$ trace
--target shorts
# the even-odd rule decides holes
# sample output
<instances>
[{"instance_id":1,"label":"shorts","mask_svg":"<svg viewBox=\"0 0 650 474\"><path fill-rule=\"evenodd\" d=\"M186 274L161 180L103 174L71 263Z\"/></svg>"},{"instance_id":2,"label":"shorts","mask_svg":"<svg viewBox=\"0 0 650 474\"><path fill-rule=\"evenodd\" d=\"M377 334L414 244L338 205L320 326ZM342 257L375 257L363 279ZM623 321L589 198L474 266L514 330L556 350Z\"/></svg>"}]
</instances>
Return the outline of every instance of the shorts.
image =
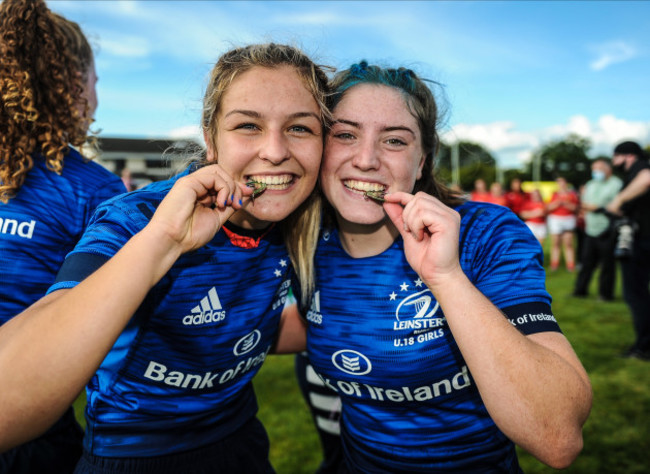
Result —
<instances>
[{"instance_id":1,"label":"shorts","mask_svg":"<svg viewBox=\"0 0 650 474\"><path fill-rule=\"evenodd\" d=\"M118 458L94 456L84 450L82 457L76 469L74 474L181 474L205 474L234 473L271 474L275 472L269 461L269 440L262 423L254 417L235 432L223 439L203 447L194 450L154 457L132 458Z\"/></svg>"},{"instance_id":2,"label":"shorts","mask_svg":"<svg viewBox=\"0 0 650 474\"><path fill-rule=\"evenodd\" d=\"M547 234L547 227L545 223L526 222L527 227L530 229L533 234L538 240L542 240L546 238Z\"/></svg>"},{"instance_id":3,"label":"shorts","mask_svg":"<svg viewBox=\"0 0 650 474\"><path fill-rule=\"evenodd\" d=\"M572 215L566 216L557 216L552 214L547 216L547 220L548 230L551 235L557 235L561 234L565 232L573 232L576 228L576 216Z\"/></svg>"}]
</instances>

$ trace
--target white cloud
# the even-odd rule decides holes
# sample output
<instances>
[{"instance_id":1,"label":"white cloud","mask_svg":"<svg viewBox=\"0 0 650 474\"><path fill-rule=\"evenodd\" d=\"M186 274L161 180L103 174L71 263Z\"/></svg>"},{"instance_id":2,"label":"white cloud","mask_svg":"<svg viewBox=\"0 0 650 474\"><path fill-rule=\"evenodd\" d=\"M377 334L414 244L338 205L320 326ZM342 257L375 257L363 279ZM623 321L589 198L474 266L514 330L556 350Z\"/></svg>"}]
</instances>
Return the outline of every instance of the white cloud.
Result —
<instances>
[{"instance_id":1,"label":"white cloud","mask_svg":"<svg viewBox=\"0 0 650 474\"><path fill-rule=\"evenodd\" d=\"M502 121L485 124L460 124L456 125L448 132L442 135L443 140L451 142L456 140L471 141L481 144L490 150L496 151L510 149L515 149L525 147L533 147L537 145L537 138L531 133L517 131L515 123L507 121Z\"/></svg>"},{"instance_id":2,"label":"white cloud","mask_svg":"<svg viewBox=\"0 0 650 474\"><path fill-rule=\"evenodd\" d=\"M168 134L167 134L170 138L179 140L182 139L188 139L193 140L200 144L200 145L205 146L202 132L200 126L196 125L186 125L170 130Z\"/></svg>"},{"instance_id":3,"label":"white cloud","mask_svg":"<svg viewBox=\"0 0 650 474\"><path fill-rule=\"evenodd\" d=\"M97 41L99 45L99 52L123 58L140 58L148 56L151 52L151 47L149 42L146 38L133 36L116 36L113 31L106 34L101 34Z\"/></svg>"},{"instance_id":4,"label":"white cloud","mask_svg":"<svg viewBox=\"0 0 650 474\"><path fill-rule=\"evenodd\" d=\"M590 63L590 67L592 70L599 71L604 69L613 64L627 61L635 57L637 54L636 48L630 44L623 41L612 41L594 47L598 57Z\"/></svg>"}]
</instances>

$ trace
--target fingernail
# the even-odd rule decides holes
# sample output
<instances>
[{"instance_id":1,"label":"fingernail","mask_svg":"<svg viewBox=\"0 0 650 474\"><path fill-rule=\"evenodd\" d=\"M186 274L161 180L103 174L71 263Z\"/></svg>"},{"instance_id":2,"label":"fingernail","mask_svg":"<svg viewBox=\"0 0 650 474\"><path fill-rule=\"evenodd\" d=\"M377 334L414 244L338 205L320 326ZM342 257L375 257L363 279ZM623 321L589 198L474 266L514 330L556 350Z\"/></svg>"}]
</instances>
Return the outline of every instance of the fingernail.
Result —
<instances>
[{"instance_id":1,"label":"fingernail","mask_svg":"<svg viewBox=\"0 0 650 474\"><path fill-rule=\"evenodd\" d=\"M240 198L239 200L239 204L241 207L242 203L242 201Z\"/></svg>"}]
</instances>

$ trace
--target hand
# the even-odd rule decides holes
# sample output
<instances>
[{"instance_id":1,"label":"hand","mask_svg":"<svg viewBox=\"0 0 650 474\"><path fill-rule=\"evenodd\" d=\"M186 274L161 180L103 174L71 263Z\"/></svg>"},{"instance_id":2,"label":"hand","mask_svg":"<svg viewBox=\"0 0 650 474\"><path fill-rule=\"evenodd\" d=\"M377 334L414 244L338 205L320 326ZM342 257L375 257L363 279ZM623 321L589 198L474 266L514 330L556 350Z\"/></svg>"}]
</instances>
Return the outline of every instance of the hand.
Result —
<instances>
[{"instance_id":1,"label":"hand","mask_svg":"<svg viewBox=\"0 0 650 474\"><path fill-rule=\"evenodd\" d=\"M151 231L156 231L181 247L181 252L191 251L201 247L211 240L225 222L231 217L234 212L242 207L241 201L251 195L253 190L241 183L237 183L217 164L211 164L179 179L160 204L150 223L147 227Z\"/></svg>"},{"instance_id":2,"label":"hand","mask_svg":"<svg viewBox=\"0 0 650 474\"><path fill-rule=\"evenodd\" d=\"M621 200L618 195L604 208L610 213L616 215L622 215L621 208L622 204L623 204Z\"/></svg>"},{"instance_id":3,"label":"hand","mask_svg":"<svg viewBox=\"0 0 650 474\"><path fill-rule=\"evenodd\" d=\"M434 197L422 192L413 195L401 192L390 193L385 196L384 208L387 214L402 236L404 243L405 256L411 266L425 283L433 291L445 281L449 276L453 276L462 271L459 260L458 249L460 222L460 215Z\"/></svg>"}]
</instances>

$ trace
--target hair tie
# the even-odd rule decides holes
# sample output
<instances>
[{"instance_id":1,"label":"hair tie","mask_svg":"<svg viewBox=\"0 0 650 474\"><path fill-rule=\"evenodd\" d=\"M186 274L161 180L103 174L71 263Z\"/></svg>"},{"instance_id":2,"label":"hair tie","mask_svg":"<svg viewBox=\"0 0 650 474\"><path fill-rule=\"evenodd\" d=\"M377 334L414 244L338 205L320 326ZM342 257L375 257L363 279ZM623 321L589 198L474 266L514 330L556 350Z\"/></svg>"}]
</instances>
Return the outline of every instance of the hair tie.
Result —
<instances>
[{"instance_id":1,"label":"hair tie","mask_svg":"<svg viewBox=\"0 0 650 474\"><path fill-rule=\"evenodd\" d=\"M363 60L356 64L355 64L350 68L352 73L355 75L363 76L366 73L368 68L368 64L366 60Z\"/></svg>"}]
</instances>

